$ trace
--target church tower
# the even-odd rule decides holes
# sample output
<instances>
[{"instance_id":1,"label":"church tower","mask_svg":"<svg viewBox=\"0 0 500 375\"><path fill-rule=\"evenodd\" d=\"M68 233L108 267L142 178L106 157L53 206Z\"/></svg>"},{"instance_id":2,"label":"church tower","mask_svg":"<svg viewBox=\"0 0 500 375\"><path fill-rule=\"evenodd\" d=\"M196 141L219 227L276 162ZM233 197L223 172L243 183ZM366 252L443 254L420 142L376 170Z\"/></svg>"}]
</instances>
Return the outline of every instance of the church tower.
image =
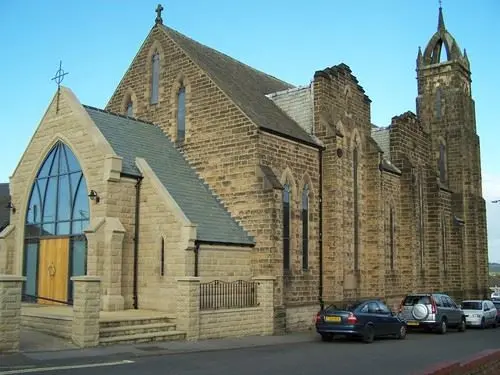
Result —
<instances>
[{"instance_id":1,"label":"church tower","mask_svg":"<svg viewBox=\"0 0 500 375\"><path fill-rule=\"evenodd\" d=\"M460 260L457 264L459 278L448 280L448 284L457 282L463 284L465 296L482 297L487 290L488 274L488 257L486 233L486 218L485 203L482 197L480 146L479 138L476 132L475 105L471 95L471 76L470 63L465 49L462 51L454 37L449 33L445 26L442 8L440 6L437 30L428 43L423 53L419 47L417 62L418 97L416 102L418 117L431 138L431 164L436 170L436 179L441 191L447 191L450 197L451 211L445 218L451 217L449 226L450 234L442 245L448 247L448 253L452 253ZM444 219L438 221L444 226Z\"/></svg>"}]
</instances>

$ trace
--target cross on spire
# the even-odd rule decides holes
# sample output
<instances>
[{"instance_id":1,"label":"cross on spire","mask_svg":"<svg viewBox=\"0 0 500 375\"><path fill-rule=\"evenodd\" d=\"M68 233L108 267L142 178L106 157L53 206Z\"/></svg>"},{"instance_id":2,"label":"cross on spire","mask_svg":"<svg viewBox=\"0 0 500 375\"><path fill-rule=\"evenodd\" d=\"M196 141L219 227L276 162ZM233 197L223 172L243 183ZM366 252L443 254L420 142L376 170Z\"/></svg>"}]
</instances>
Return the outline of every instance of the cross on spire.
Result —
<instances>
[{"instance_id":1,"label":"cross on spire","mask_svg":"<svg viewBox=\"0 0 500 375\"><path fill-rule=\"evenodd\" d=\"M51 80L52 80L56 83L58 87L57 92L56 113L58 112L59 108L60 87L60 86L65 76L70 73L64 71L62 68L62 61L60 61L59 69L57 71L55 75Z\"/></svg>"},{"instance_id":2,"label":"cross on spire","mask_svg":"<svg viewBox=\"0 0 500 375\"><path fill-rule=\"evenodd\" d=\"M156 10L155 10L157 14L155 21L155 24L163 24L163 19L162 21L161 13L164 9L162 5L160 4L158 4Z\"/></svg>"}]
</instances>

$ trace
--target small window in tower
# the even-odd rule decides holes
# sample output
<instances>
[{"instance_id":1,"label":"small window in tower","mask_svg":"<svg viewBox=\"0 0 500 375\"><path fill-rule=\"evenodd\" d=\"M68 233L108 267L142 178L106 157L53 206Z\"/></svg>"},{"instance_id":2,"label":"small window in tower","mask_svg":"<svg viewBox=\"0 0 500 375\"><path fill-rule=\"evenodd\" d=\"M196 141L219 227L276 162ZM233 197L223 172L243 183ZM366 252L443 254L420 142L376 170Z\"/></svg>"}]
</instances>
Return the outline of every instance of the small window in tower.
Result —
<instances>
[{"instance_id":1,"label":"small window in tower","mask_svg":"<svg viewBox=\"0 0 500 375\"><path fill-rule=\"evenodd\" d=\"M151 88L151 92L150 103L153 104L158 104L159 89L160 67L160 56L158 52L157 51L153 54L152 59L152 67Z\"/></svg>"},{"instance_id":2,"label":"small window in tower","mask_svg":"<svg viewBox=\"0 0 500 375\"><path fill-rule=\"evenodd\" d=\"M131 99L130 98L127 105L126 112L128 117L133 117L133 103Z\"/></svg>"},{"instance_id":3,"label":"small window in tower","mask_svg":"<svg viewBox=\"0 0 500 375\"><path fill-rule=\"evenodd\" d=\"M442 115L442 90L443 89L439 88L436 90L435 103L435 115L436 119L440 119Z\"/></svg>"},{"instance_id":4,"label":"small window in tower","mask_svg":"<svg viewBox=\"0 0 500 375\"><path fill-rule=\"evenodd\" d=\"M177 141L180 142L184 141L185 137L185 117L186 113L185 108L185 87L181 86L178 93L177 100Z\"/></svg>"},{"instance_id":5,"label":"small window in tower","mask_svg":"<svg viewBox=\"0 0 500 375\"><path fill-rule=\"evenodd\" d=\"M446 147L443 141L440 141L439 150L439 172L440 182L446 185L447 181L447 170L446 151Z\"/></svg>"}]
</instances>

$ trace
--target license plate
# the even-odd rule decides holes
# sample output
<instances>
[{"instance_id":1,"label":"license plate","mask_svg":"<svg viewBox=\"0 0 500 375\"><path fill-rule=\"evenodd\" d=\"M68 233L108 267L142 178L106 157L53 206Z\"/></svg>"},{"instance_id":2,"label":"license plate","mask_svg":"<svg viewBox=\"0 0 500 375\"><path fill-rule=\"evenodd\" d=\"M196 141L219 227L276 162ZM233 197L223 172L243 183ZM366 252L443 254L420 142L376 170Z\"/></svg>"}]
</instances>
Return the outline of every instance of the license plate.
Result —
<instances>
[{"instance_id":1,"label":"license plate","mask_svg":"<svg viewBox=\"0 0 500 375\"><path fill-rule=\"evenodd\" d=\"M325 316L325 321L328 322L339 322L341 321L341 317L335 316Z\"/></svg>"},{"instance_id":2,"label":"license plate","mask_svg":"<svg viewBox=\"0 0 500 375\"><path fill-rule=\"evenodd\" d=\"M414 321L411 321L407 322L407 325L412 326L418 326L419 324L419 322Z\"/></svg>"}]
</instances>

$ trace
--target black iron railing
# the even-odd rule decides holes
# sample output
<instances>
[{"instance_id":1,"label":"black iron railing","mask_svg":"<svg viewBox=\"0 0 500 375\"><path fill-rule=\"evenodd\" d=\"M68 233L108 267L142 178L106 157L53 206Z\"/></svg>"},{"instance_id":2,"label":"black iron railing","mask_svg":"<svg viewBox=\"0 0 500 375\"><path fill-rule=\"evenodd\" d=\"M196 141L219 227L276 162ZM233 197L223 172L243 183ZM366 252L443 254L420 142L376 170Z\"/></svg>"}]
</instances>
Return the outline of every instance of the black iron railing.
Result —
<instances>
[{"instance_id":1,"label":"black iron railing","mask_svg":"<svg viewBox=\"0 0 500 375\"><path fill-rule=\"evenodd\" d=\"M200 284L200 310L213 310L238 308L253 307L258 305L257 298L257 283L251 281L239 280L231 282L227 282L219 280Z\"/></svg>"}]
</instances>

